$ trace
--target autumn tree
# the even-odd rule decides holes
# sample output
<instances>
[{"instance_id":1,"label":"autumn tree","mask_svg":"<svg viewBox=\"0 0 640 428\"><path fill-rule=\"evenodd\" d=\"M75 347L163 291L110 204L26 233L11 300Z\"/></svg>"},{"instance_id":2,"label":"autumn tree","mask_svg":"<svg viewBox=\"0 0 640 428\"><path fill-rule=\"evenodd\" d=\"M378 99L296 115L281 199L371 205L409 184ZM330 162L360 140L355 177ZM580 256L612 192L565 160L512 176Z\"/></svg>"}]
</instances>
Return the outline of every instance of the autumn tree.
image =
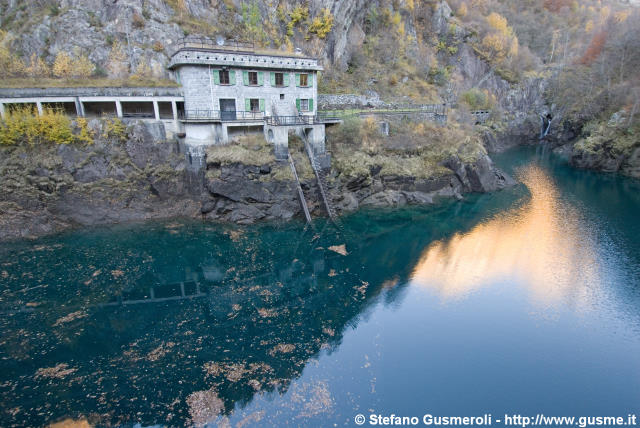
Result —
<instances>
[{"instance_id":1,"label":"autumn tree","mask_svg":"<svg viewBox=\"0 0 640 428\"><path fill-rule=\"evenodd\" d=\"M53 66L52 71L54 76L60 78L70 77L72 74L73 64L73 60L69 54L61 50L56 56Z\"/></svg>"},{"instance_id":2,"label":"autumn tree","mask_svg":"<svg viewBox=\"0 0 640 428\"><path fill-rule=\"evenodd\" d=\"M93 73L95 69L95 65L90 61L86 55L80 55L73 60L72 67L72 77L79 78L86 78L90 77Z\"/></svg>"},{"instance_id":3,"label":"autumn tree","mask_svg":"<svg viewBox=\"0 0 640 428\"><path fill-rule=\"evenodd\" d=\"M127 61L127 57L123 48L120 42L115 41L113 45L107 61L106 69L111 77L121 78L128 74L129 68Z\"/></svg>"},{"instance_id":4,"label":"autumn tree","mask_svg":"<svg viewBox=\"0 0 640 428\"><path fill-rule=\"evenodd\" d=\"M584 54L578 61L579 64L588 65L592 64L600 55L602 51L607 40L607 32L603 30L596 33L591 40L591 41Z\"/></svg>"},{"instance_id":5,"label":"autumn tree","mask_svg":"<svg viewBox=\"0 0 640 428\"><path fill-rule=\"evenodd\" d=\"M36 55L36 53L33 53L30 58L29 62L25 69L25 74L30 77L48 77L51 72L50 68L44 60Z\"/></svg>"}]
</instances>

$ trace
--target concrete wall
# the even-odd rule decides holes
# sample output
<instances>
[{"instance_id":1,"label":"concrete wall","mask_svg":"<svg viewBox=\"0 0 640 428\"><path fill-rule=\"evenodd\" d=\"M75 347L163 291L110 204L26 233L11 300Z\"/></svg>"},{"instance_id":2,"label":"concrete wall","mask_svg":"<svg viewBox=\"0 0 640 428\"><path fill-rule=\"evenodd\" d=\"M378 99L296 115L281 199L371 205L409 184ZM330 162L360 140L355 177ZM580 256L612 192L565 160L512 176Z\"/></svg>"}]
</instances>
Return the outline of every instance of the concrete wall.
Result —
<instances>
[{"instance_id":1,"label":"concrete wall","mask_svg":"<svg viewBox=\"0 0 640 428\"><path fill-rule=\"evenodd\" d=\"M185 65L177 69L180 80L184 88L185 110L220 110L219 99L236 99L236 112L246 111L244 99L251 98L265 99L265 112L266 116L273 115L289 116L298 115L295 102L297 98L306 99L313 99L313 110L303 114L315 115L317 108L317 76L315 71L309 71L310 77L313 76L313 85L309 87L297 87L295 83L295 72L278 69L255 70L247 69L247 71L262 71L264 75L263 86L245 86L243 82L243 69L233 69L229 71L236 74L236 85L215 85L212 72L221 68L213 66ZM272 72L284 72L289 74L289 85L285 87L275 87L270 85L270 74ZM283 100L279 99L281 94L285 95Z\"/></svg>"}]
</instances>

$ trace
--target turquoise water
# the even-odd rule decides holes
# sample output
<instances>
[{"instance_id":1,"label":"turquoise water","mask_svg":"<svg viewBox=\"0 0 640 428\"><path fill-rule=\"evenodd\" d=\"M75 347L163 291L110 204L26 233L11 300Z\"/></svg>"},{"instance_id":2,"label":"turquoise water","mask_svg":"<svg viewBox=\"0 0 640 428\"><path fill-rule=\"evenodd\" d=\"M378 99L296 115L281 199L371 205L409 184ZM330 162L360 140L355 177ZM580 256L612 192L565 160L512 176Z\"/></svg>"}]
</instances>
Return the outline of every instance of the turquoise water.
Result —
<instances>
[{"instance_id":1,"label":"turquoise water","mask_svg":"<svg viewBox=\"0 0 640 428\"><path fill-rule=\"evenodd\" d=\"M629 179L574 170L539 148L514 150L495 159L523 183L512 189L430 207L359 212L344 219L344 233L318 221L313 230L300 223L234 227L179 220L74 231L33 241L0 245L0 426L39 426L58 421L85 421L99 426L215 424L237 426L354 426L355 414L471 416L491 413L495 422L505 414L575 416L640 414L640 182Z\"/></svg>"}]
</instances>

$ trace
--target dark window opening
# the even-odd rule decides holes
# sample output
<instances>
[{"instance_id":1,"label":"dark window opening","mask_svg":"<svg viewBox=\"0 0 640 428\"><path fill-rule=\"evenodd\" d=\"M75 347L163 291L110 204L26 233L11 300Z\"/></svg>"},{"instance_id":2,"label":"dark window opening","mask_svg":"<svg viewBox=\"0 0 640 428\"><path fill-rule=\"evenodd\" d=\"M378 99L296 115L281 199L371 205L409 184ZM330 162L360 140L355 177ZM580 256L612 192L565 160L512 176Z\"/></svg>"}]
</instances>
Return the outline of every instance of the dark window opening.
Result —
<instances>
[{"instance_id":1,"label":"dark window opening","mask_svg":"<svg viewBox=\"0 0 640 428\"><path fill-rule=\"evenodd\" d=\"M300 86L308 86L308 74L300 74Z\"/></svg>"},{"instance_id":2,"label":"dark window opening","mask_svg":"<svg viewBox=\"0 0 640 428\"><path fill-rule=\"evenodd\" d=\"M172 103L170 102L158 102L158 104L160 119L165 120L169 120L173 119L173 112Z\"/></svg>"},{"instance_id":3,"label":"dark window opening","mask_svg":"<svg viewBox=\"0 0 640 428\"><path fill-rule=\"evenodd\" d=\"M275 73L275 85L278 86L284 86L284 74L282 73Z\"/></svg>"},{"instance_id":4,"label":"dark window opening","mask_svg":"<svg viewBox=\"0 0 640 428\"><path fill-rule=\"evenodd\" d=\"M250 99L250 111L253 112L260 112L260 110L259 99Z\"/></svg>"},{"instance_id":5,"label":"dark window opening","mask_svg":"<svg viewBox=\"0 0 640 428\"><path fill-rule=\"evenodd\" d=\"M248 72L249 85L258 85L258 73L256 72Z\"/></svg>"},{"instance_id":6,"label":"dark window opening","mask_svg":"<svg viewBox=\"0 0 640 428\"><path fill-rule=\"evenodd\" d=\"M280 94L280 100L284 100L285 98L285 94Z\"/></svg>"},{"instance_id":7,"label":"dark window opening","mask_svg":"<svg viewBox=\"0 0 640 428\"><path fill-rule=\"evenodd\" d=\"M230 83L230 79L229 70L222 70L219 72L220 84L225 85L231 84Z\"/></svg>"}]
</instances>

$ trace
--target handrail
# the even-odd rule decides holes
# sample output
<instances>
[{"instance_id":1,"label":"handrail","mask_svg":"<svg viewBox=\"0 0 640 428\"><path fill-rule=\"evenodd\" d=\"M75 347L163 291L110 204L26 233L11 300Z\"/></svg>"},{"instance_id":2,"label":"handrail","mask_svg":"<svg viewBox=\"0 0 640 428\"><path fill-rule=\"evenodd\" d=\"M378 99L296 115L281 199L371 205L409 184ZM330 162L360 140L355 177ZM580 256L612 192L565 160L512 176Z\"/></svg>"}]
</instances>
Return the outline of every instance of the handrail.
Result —
<instances>
[{"instance_id":1,"label":"handrail","mask_svg":"<svg viewBox=\"0 0 640 428\"><path fill-rule=\"evenodd\" d=\"M243 51L253 51L255 48L255 44L251 42L232 40L225 40L223 45L218 44L217 40L207 37L202 37L188 36L179 39L171 45L174 54L180 50L188 48L195 49L201 49L214 50L242 52Z\"/></svg>"},{"instance_id":2,"label":"handrail","mask_svg":"<svg viewBox=\"0 0 640 428\"><path fill-rule=\"evenodd\" d=\"M231 111L209 110L186 110L179 112L178 117L182 120L205 120L228 121L257 120L262 120L266 117L264 112L243 111Z\"/></svg>"},{"instance_id":3,"label":"handrail","mask_svg":"<svg viewBox=\"0 0 640 428\"><path fill-rule=\"evenodd\" d=\"M307 223L311 224L311 218L306 202L295 166L293 159L288 152L288 158L293 175L295 180L299 198Z\"/></svg>"},{"instance_id":4,"label":"handrail","mask_svg":"<svg viewBox=\"0 0 640 428\"><path fill-rule=\"evenodd\" d=\"M329 200L327 192L325 188L326 184L323 173L318 165L316 161L315 156L306 136L303 133L302 138L308 156L313 170L316 176L317 181L326 210L331 220L334 220L336 216L335 212Z\"/></svg>"},{"instance_id":5,"label":"handrail","mask_svg":"<svg viewBox=\"0 0 640 428\"><path fill-rule=\"evenodd\" d=\"M276 126L282 126L305 125L309 125L313 124L317 119L313 116L306 115L290 116L280 116L277 115L273 116L266 116L265 118L267 125Z\"/></svg>"}]
</instances>

